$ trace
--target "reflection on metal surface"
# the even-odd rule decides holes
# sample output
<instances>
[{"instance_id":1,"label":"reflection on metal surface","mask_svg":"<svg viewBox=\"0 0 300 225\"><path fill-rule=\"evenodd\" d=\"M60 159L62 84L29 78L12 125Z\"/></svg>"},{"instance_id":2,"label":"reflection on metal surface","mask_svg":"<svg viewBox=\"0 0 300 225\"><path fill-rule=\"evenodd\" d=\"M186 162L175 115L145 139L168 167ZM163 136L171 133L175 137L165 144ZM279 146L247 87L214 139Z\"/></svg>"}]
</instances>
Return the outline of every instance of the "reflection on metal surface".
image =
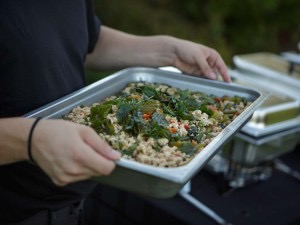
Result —
<instances>
[{"instance_id":1,"label":"reflection on metal surface","mask_svg":"<svg viewBox=\"0 0 300 225\"><path fill-rule=\"evenodd\" d=\"M271 53L265 52L261 52L259 53L255 53L236 56L235 61L236 64L242 68L253 70L256 72L261 72L267 75L269 75L265 73L273 74L277 74L282 79L286 79L286 80L290 78L300 79L300 65L296 65L296 60L292 60L295 64L294 70L290 71L290 63L292 59L296 58L296 56L292 57L291 54L283 54L283 56L281 56Z\"/></svg>"}]
</instances>

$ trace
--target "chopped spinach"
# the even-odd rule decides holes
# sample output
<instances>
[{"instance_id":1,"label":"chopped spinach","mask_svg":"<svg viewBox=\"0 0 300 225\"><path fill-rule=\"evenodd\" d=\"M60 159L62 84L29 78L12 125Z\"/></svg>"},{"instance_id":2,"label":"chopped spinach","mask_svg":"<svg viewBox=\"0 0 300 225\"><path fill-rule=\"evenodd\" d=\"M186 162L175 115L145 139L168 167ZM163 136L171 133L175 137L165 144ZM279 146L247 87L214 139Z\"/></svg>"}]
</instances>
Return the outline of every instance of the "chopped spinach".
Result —
<instances>
[{"instance_id":1,"label":"chopped spinach","mask_svg":"<svg viewBox=\"0 0 300 225\"><path fill-rule=\"evenodd\" d=\"M168 125L170 123L165 119L164 114L161 114L156 112L152 114L152 117L153 123L156 123L160 126L164 127Z\"/></svg>"},{"instance_id":2,"label":"chopped spinach","mask_svg":"<svg viewBox=\"0 0 300 225\"><path fill-rule=\"evenodd\" d=\"M197 151L198 147L197 145L195 146L190 142L184 142L180 145L182 146L179 146L179 150L183 152L188 155L194 155Z\"/></svg>"},{"instance_id":3,"label":"chopped spinach","mask_svg":"<svg viewBox=\"0 0 300 225\"><path fill-rule=\"evenodd\" d=\"M102 126L106 121L107 114L108 115L111 111L112 104L101 104L99 105L98 105L91 107L91 111L90 118L91 125L94 129L98 131L101 130Z\"/></svg>"}]
</instances>

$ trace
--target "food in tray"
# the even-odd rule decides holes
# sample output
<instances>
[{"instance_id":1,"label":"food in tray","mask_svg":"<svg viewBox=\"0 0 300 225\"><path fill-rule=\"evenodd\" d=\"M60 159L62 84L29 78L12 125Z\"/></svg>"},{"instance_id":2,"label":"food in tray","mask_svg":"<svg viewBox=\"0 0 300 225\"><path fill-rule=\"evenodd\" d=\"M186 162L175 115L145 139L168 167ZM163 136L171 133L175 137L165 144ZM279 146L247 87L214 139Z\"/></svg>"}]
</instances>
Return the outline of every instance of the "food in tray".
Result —
<instances>
[{"instance_id":1,"label":"food in tray","mask_svg":"<svg viewBox=\"0 0 300 225\"><path fill-rule=\"evenodd\" d=\"M142 82L129 83L126 88L115 96L111 96L100 102L87 106L79 106L75 108L68 114L62 118L73 122L87 125L93 127L99 133L100 137L107 141L114 149L121 151L122 157L142 163L160 167L177 167L187 163L207 145L251 103L245 98L237 96L216 96L194 91L184 90L162 84Z\"/></svg>"}]
</instances>

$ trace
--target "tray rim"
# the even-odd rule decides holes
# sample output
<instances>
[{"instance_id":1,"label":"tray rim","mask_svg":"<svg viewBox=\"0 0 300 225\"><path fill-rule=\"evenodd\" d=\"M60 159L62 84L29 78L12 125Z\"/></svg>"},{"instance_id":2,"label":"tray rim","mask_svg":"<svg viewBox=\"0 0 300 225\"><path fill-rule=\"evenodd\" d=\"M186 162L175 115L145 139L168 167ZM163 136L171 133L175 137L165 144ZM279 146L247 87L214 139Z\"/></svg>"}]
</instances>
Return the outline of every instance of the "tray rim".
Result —
<instances>
[{"instance_id":1,"label":"tray rim","mask_svg":"<svg viewBox=\"0 0 300 225\"><path fill-rule=\"evenodd\" d=\"M249 72L247 73L236 70L228 70L232 78L240 79L246 82L257 85L258 89L264 89L263 91L270 96L274 93L278 94L282 94L292 99L294 101L284 103L266 108L258 108L255 113L262 113L260 114L266 113L270 111L273 111L279 107L282 107L282 105L289 106L300 106L300 101L292 95L294 93L284 92L284 90L278 90L266 85L264 82L261 83L252 79ZM300 113L299 116L288 120L279 122L277 123L264 126L259 126L255 123L250 121L240 130L251 136L255 137L259 137L273 134L287 129L296 127L300 125Z\"/></svg>"},{"instance_id":2,"label":"tray rim","mask_svg":"<svg viewBox=\"0 0 300 225\"><path fill-rule=\"evenodd\" d=\"M170 181L171 182L183 184L190 180L194 174L202 168L206 163L210 159L217 153L217 149L220 149L226 143L219 144L221 138L228 140L239 130L233 127L234 125L239 124L240 128L249 120L254 112L267 97L267 94L253 88L249 88L239 85L233 85L228 83L195 77L175 72L161 70L153 68L143 67L131 67L119 71L108 76L96 82L45 105L24 115L26 117L34 117L54 107L62 103L78 97L84 93L91 91L95 88L121 76L127 73L160 73L168 76L171 75L178 78L181 77L181 80L197 81L201 85L209 84L214 87L221 87L230 89L234 88L243 92L249 91L257 96L257 97L251 105L234 121L230 124L208 145L199 153L186 165L174 168L161 168L148 165L122 158L116 162L118 167L123 167L137 171L159 178ZM212 146L217 146L212 150ZM44 118L52 117L50 115ZM202 164L199 166L199 160ZM201 161L201 157L205 159Z\"/></svg>"},{"instance_id":3,"label":"tray rim","mask_svg":"<svg viewBox=\"0 0 300 225\"><path fill-rule=\"evenodd\" d=\"M245 57L250 55L261 54L265 54L276 59L286 61L282 56L273 53L267 52L255 52L257 53L253 53L241 55L234 55L233 58L233 62L235 66L239 69L248 71L257 74L266 78L271 79L275 82L277 81L281 82L282 86L284 84L290 87L293 87L296 91L300 86L300 79L293 77L289 76L288 73L282 73L278 71L272 69L265 66L259 65L243 59L243 55ZM287 90L289 90L288 87Z\"/></svg>"}]
</instances>

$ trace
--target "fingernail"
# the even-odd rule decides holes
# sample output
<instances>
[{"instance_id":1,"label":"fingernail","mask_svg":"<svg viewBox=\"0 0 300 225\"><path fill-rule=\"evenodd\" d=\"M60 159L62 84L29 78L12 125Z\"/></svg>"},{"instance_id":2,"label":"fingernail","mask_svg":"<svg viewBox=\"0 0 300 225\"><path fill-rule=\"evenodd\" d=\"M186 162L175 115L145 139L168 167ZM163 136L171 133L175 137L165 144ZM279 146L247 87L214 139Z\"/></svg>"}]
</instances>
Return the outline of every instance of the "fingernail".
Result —
<instances>
[{"instance_id":1,"label":"fingernail","mask_svg":"<svg viewBox=\"0 0 300 225\"><path fill-rule=\"evenodd\" d=\"M113 149L112 149L110 154L111 154L112 157L117 158L117 159L121 157L121 153L120 152Z\"/></svg>"},{"instance_id":2,"label":"fingernail","mask_svg":"<svg viewBox=\"0 0 300 225\"><path fill-rule=\"evenodd\" d=\"M208 74L208 77L212 79L216 79L217 77L215 73L212 72Z\"/></svg>"}]
</instances>

